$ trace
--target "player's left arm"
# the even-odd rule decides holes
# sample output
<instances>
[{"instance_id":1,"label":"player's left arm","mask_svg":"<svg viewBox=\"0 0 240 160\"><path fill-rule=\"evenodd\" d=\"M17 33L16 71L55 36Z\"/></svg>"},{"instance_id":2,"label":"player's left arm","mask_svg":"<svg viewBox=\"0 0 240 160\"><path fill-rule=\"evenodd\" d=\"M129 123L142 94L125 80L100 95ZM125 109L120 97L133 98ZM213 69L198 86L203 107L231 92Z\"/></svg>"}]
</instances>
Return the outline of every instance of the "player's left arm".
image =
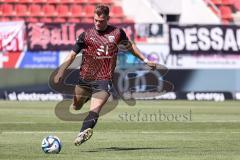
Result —
<instances>
[{"instance_id":1,"label":"player's left arm","mask_svg":"<svg viewBox=\"0 0 240 160\"><path fill-rule=\"evenodd\" d=\"M150 67L153 71L154 70L156 69L156 63L150 61L145 57L144 56L134 43L128 42L130 43L127 48L128 50L129 51L135 56L137 57Z\"/></svg>"},{"instance_id":2,"label":"player's left arm","mask_svg":"<svg viewBox=\"0 0 240 160\"><path fill-rule=\"evenodd\" d=\"M121 28L120 30L121 36L121 40L123 40L119 43L123 46L124 46L124 48L131 52L133 55L137 57L146 64L153 70L156 69L156 63L150 61L145 57L144 56L134 43L131 42L126 35L126 34Z\"/></svg>"}]
</instances>

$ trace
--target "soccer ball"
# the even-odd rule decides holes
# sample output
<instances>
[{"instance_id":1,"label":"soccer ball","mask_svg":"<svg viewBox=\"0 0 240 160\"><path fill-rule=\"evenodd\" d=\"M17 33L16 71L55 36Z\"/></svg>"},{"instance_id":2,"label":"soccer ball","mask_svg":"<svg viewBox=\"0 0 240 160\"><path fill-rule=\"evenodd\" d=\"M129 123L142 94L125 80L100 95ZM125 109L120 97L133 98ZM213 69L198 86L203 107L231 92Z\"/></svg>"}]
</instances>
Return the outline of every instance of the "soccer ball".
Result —
<instances>
[{"instance_id":1,"label":"soccer ball","mask_svg":"<svg viewBox=\"0 0 240 160\"><path fill-rule=\"evenodd\" d=\"M51 136L51 135L46 137L42 140L42 144L41 146L44 153L48 153L57 154L61 151L62 145L60 139L56 136Z\"/></svg>"}]
</instances>

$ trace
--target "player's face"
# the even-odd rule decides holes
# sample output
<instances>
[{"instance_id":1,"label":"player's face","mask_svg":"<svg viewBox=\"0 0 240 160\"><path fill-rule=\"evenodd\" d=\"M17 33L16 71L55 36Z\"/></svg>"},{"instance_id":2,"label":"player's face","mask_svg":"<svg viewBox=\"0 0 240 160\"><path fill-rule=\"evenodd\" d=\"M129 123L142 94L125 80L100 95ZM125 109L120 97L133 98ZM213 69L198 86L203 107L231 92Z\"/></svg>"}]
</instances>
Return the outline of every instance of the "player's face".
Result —
<instances>
[{"instance_id":1,"label":"player's face","mask_svg":"<svg viewBox=\"0 0 240 160\"><path fill-rule=\"evenodd\" d=\"M96 14L94 16L94 22L96 30L104 31L106 29L108 24L109 16L101 15L100 16Z\"/></svg>"}]
</instances>

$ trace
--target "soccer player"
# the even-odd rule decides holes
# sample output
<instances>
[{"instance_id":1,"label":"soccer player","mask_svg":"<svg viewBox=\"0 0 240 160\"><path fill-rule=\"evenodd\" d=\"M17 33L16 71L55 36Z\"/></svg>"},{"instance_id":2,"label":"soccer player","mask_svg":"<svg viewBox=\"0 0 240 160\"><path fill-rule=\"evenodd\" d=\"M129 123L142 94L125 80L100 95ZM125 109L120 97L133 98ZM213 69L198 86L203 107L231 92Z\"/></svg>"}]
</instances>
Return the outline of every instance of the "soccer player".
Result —
<instances>
[{"instance_id":1,"label":"soccer player","mask_svg":"<svg viewBox=\"0 0 240 160\"><path fill-rule=\"evenodd\" d=\"M115 27L108 24L109 16L109 10L108 6L104 5L99 5L95 7L94 16L94 27L89 29L84 32L80 34L73 48L70 53L66 58L64 62L60 67L57 73L54 78L54 83L58 83L62 80L65 71L75 59L77 54L82 50L82 63L80 69L80 76L76 78L79 78L78 83L75 87L75 94L73 100L72 108L75 110L79 110L88 99L91 98L90 105L90 109L89 113L83 122L80 132L74 141L75 145L80 145L91 137L93 133L93 129L96 124L101 110L104 105L107 101L110 95L109 91L110 91L112 84L112 80L117 58L118 48L117 46L121 43L124 44L128 39L124 31L120 28ZM153 69L156 67L156 63L149 62L137 48L134 44L130 43L125 47L141 60L145 62L147 65Z\"/></svg>"}]
</instances>

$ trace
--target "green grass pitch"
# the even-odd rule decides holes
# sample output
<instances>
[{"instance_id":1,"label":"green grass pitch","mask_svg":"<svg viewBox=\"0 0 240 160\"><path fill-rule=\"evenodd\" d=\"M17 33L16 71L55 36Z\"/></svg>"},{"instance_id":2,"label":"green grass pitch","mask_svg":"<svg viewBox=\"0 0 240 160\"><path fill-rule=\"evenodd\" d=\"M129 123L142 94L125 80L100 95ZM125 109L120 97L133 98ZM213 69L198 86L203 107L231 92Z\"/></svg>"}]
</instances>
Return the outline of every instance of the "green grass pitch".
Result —
<instances>
[{"instance_id":1,"label":"green grass pitch","mask_svg":"<svg viewBox=\"0 0 240 160\"><path fill-rule=\"evenodd\" d=\"M116 109L104 116L100 117L92 138L82 145L77 147L73 145L73 141L81 125L81 122L66 122L58 119L54 113L54 108L57 102L18 102L0 101L0 159L37 160L49 160L53 159L62 160L240 160L240 102L235 101L219 102L198 102L176 101L138 101L136 106L127 106L124 102L120 102ZM63 146L62 151L56 155L44 154L41 149L41 140L48 135L56 135L61 139ZM83 109L85 111L88 107L88 103Z\"/></svg>"}]
</instances>

